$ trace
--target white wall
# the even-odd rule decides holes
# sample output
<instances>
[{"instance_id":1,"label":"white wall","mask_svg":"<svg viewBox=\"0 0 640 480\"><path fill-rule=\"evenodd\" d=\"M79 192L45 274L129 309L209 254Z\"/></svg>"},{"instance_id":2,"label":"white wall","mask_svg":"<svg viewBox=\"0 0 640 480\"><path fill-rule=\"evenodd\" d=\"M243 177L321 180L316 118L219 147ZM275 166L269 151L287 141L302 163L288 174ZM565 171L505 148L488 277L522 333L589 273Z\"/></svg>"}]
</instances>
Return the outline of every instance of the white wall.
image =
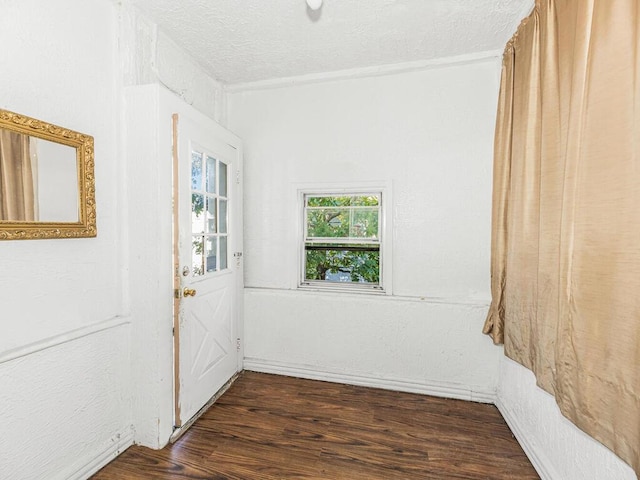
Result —
<instances>
[{"instance_id":1,"label":"white wall","mask_svg":"<svg viewBox=\"0 0 640 480\"><path fill-rule=\"evenodd\" d=\"M225 121L226 107L223 86L203 71L185 51L181 49L153 23L125 0L120 8L120 56L124 89L123 119L125 148L123 154L127 167L126 210L128 256L127 269L129 284L127 290L133 327L132 337L133 419L135 427L135 442L153 448L160 448L168 442L173 430L173 329L172 203L171 113L178 113L196 116L202 114L221 123Z\"/></svg>"},{"instance_id":2,"label":"white wall","mask_svg":"<svg viewBox=\"0 0 640 480\"><path fill-rule=\"evenodd\" d=\"M580 430L561 414L553 397L536 386L533 372L503 356L501 359L497 405L521 444L544 480L636 480L636 476L632 469L604 446Z\"/></svg>"},{"instance_id":3,"label":"white wall","mask_svg":"<svg viewBox=\"0 0 640 480\"><path fill-rule=\"evenodd\" d=\"M325 81L317 83L234 91L229 98L229 127L245 141L245 296L246 368L255 369L491 401L495 393L499 352L481 332L489 295L490 213L492 146L500 61L491 58L481 61L376 77ZM316 182L384 182L392 184L394 202L390 209L393 222L393 297L360 296L297 291L296 188Z\"/></svg>"},{"instance_id":4,"label":"white wall","mask_svg":"<svg viewBox=\"0 0 640 480\"><path fill-rule=\"evenodd\" d=\"M173 92L186 103L223 125L226 121L226 106L223 85L203 71L191 56L183 50L156 25L131 5L129 0L122 0L120 28L123 81L125 86L159 84Z\"/></svg>"},{"instance_id":5,"label":"white wall","mask_svg":"<svg viewBox=\"0 0 640 480\"><path fill-rule=\"evenodd\" d=\"M81 478L91 466L129 444L132 438L129 389L129 325L123 316L122 285L122 223L119 218L120 210L122 163L119 159L118 109L120 94L117 48L117 13L113 4L104 0L62 0L55 2L32 0L8 0L3 2L0 18L0 66L0 107L95 136L97 221L98 237L93 239L10 241L0 243L0 314L2 330L0 337L0 420L4 434L0 440L0 479L48 479Z\"/></svg>"},{"instance_id":6,"label":"white wall","mask_svg":"<svg viewBox=\"0 0 640 480\"><path fill-rule=\"evenodd\" d=\"M131 295L132 291L145 293L171 282L171 241L149 247L150 238L139 227L152 222L155 228L170 229L170 172L152 168L153 176L145 177L124 144L127 126L123 94L125 85L165 84L186 102L222 121L225 109L221 85L207 75L183 52L127 3L104 0L63 0L48 3L35 0L10 0L3 2L0 20L0 66L0 107L95 136L95 164L98 237L93 239L0 242L0 315L3 331L0 341L0 421L6 434L0 441L0 479L85 478L134 441L154 447L165 445L172 431L173 389L171 319L155 315L162 305L171 304L171 290L164 303L147 302L149 295ZM158 160L170 157L170 130L166 128L154 143ZM150 191L166 201L153 205L158 218L139 221ZM150 112L142 111L136 117L140 123L152 121Z\"/></svg>"}]
</instances>

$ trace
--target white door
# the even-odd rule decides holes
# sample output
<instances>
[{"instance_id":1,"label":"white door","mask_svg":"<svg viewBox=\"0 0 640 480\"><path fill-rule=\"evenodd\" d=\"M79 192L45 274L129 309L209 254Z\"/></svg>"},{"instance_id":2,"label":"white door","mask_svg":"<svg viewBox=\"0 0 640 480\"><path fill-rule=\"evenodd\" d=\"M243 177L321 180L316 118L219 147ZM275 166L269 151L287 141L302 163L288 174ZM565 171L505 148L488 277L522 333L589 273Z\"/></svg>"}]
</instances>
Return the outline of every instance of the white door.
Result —
<instances>
[{"instance_id":1,"label":"white door","mask_svg":"<svg viewBox=\"0 0 640 480\"><path fill-rule=\"evenodd\" d=\"M213 122L199 118L197 122L183 115L174 115L174 143L177 147L174 157L174 176L178 174L173 196L178 197L174 237L175 249L176 324L174 328L176 355L176 426L180 427L196 414L239 369L239 324L241 276L241 242L240 151L239 144L228 131Z\"/></svg>"}]
</instances>

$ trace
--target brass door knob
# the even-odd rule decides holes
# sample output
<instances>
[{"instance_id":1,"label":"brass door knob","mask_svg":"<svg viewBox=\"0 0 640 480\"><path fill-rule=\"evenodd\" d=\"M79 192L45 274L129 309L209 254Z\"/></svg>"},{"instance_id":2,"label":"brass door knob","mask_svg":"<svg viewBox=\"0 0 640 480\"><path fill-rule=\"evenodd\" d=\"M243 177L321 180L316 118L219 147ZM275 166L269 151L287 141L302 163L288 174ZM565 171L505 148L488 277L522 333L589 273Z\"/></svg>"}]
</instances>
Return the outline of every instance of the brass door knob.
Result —
<instances>
[{"instance_id":1,"label":"brass door knob","mask_svg":"<svg viewBox=\"0 0 640 480\"><path fill-rule=\"evenodd\" d=\"M195 296L197 292L195 289L184 288L183 292L183 296L186 297Z\"/></svg>"}]
</instances>

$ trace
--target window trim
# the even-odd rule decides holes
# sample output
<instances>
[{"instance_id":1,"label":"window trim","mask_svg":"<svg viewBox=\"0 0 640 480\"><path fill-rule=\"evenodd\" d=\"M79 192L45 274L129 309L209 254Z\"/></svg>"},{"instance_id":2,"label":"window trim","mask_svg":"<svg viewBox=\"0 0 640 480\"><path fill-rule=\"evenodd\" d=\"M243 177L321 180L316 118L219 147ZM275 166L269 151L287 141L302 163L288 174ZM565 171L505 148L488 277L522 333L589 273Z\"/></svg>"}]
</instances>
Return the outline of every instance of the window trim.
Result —
<instances>
[{"instance_id":1,"label":"window trim","mask_svg":"<svg viewBox=\"0 0 640 480\"><path fill-rule=\"evenodd\" d=\"M298 259L296 271L296 287L301 290L342 292L347 293L386 295L392 295L391 283L392 277L392 224L390 216L392 201L391 186L387 183L371 183L364 182L351 184L316 184L297 188L297 195L296 216L297 220L296 241L298 252ZM362 284L355 282L329 282L317 280L305 280L305 273L306 262L305 247L306 218L305 213L305 196L362 195L365 194L380 194L379 233L380 271L379 275L380 281L378 285Z\"/></svg>"}]
</instances>

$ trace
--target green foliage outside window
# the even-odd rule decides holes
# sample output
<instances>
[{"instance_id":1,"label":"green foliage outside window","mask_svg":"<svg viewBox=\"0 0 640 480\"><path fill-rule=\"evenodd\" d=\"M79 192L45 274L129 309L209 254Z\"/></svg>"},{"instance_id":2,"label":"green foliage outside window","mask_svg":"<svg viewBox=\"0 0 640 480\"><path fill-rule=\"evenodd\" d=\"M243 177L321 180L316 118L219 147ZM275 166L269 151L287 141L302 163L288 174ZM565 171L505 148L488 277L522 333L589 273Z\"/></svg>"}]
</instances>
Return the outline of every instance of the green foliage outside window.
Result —
<instances>
[{"instance_id":1,"label":"green foliage outside window","mask_svg":"<svg viewBox=\"0 0 640 480\"><path fill-rule=\"evenodd\" d=\"M317 242L306 244L306 280L327 280L327 274L349 279L353 282L380 284L379 221L379 197L375 195L361 195L359 196L310 196L306 198L306 217L307 237ZM340 239L347 240L342 243ZM326 243L321 241L326 238Z\"/></svg>"},{"instance_id":2,"label":"green foliage outside window","mask_svg":"<svg viewBox=\"0 0 640 480\"><path fill-rule=\"evenodd\" d=\"M327 273L346 273L350 275L352 282L363 282L377 284L379 283L379 251L365 251L321 250L311 250L306 252L306 280L326 280Z\"/></svg>"}]
</instances>

